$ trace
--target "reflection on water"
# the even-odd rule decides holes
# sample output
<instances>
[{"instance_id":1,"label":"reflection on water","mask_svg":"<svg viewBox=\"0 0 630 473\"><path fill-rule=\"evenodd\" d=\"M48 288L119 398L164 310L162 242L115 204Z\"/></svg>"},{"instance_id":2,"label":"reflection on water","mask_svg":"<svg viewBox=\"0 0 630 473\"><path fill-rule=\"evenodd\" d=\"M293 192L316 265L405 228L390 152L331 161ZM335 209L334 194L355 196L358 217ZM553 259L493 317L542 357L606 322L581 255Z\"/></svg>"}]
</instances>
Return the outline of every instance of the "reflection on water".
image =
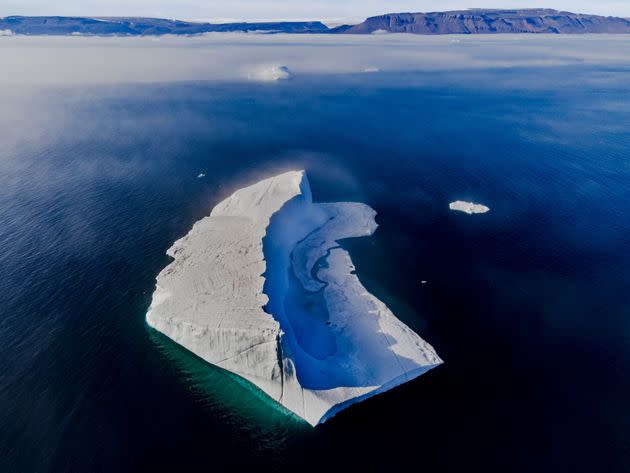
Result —
<instances>
[{"instance_id":1,"label":"reflection on water","mask_svg":"<svg viewBox=\"0 0 630 473\"><path fill-rule=\"evenodd\" d=\"M236 375L206 362L147 325L150 339L169 362L174 364L181 377L182 384L194 392L200 404L212 411L212 416L220 416L221 420L232 425L236 425L254 439L261 450L281 448L292 434L313 429L307 423L270 398L252 384Z\"/></svg>"}]
</instances>

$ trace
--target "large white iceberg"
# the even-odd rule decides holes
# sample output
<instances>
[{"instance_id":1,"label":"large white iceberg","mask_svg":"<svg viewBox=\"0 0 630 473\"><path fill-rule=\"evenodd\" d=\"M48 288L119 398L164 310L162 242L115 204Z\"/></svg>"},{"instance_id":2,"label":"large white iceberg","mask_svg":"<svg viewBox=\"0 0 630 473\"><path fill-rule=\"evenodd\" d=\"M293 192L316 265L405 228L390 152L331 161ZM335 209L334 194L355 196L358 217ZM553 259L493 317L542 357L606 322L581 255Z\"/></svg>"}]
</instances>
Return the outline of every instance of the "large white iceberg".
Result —
<instances>
[{"instance_id":1,"label":"large white iceberg","mask_svg":"<svg viewBox=\"0 0 630 473\"><path fill-rule=\"evenodd\" d=\"M197 222L186 236L176 242L167 252L174 260L159 274L147 320L150 325L208 362L230 371L251 382L273 399L311 424L317 425L351 404L392 388L421 375L442 362L432 347L393 315L389 309L360 283L349 255L337 242L343 238L371 235L376 230L375 213L369 206L358 203L313 203L305 172L285 173L239 190L215 207L209 216Z\"/></svg>"}]
</instances>

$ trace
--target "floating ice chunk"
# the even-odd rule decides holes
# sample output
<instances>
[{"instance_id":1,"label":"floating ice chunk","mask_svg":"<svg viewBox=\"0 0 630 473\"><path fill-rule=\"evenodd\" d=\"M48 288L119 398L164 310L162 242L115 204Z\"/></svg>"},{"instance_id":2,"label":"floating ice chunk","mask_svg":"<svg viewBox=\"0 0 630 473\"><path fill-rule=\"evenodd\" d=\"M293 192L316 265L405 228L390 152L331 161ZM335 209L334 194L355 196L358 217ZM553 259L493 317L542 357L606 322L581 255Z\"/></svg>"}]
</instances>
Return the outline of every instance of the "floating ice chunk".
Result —
<instances>
[{"instance_id":1,"label":"floating ice chunk","mask_svg":"<svg viewBox=\"0 0 630 473\"><path fill-rule=\"evenodd\" d=\"M249 74L249 79L252 80L264 82L270 82L289 79L291 77L291 73L287 66L283 66L274 65L270 66L261 67L254 71Z\"/></svg>"},{"instance_id":2,"label":"floating ice chunk","mask_svg":"<svg viewBox=\"0 0 630 473\"><path fill-rule=\"evenodd\" d=\"M14 36L14 32L12 30L8 29L2 29L4 30L0 30L0 36Z\"/></svg>"},{"instance_id":3,"label":"floating ice chunk","mask_svg":"<svg viewBox=\"0 0 630 473\"><path fill-rule=\"evenodd\" d=\"M367 67L363 69L364 74L365 73L373 73L380 72L380 69L376 67Z\"/></svg>"},{"instance_id":4,"label":"floating ice chunk","mask_svg":"<svg viewBox=\"0 0 630 473\"><path fill-rule=\"evenodd\" d=\"M209 216L197 222L186 236L176 242L167 252L174 260L159 274L147 320L150 325L208 362L230 371L249 381L273 399L311 424L316 426L351 404L409 381L443 362L433 348L393 315L387 306L367 291L356 276L350 256L336 241L346 238L371 235L377 228L374 209L359 203L313 203L305 172L285 173L239 190L215 207Z\"/></svg>"},{"instance_id":5,"label":"floating ice chunk","mask_svg":"<svg viewBox=\"0 0 630 473\"><path fill-rule=\"evenodd\" d=\"M484 205L470 202L460 201L456 201L449 204L449 207L451 210L463 212L469 214L481 214L489 212L490 208Z\"/></svg>"},{"instance_id":6,"label":"floating ice chunk","mask_svg":"<svg viewBox=\"0 0 630 473\"><path fill-rule=\"evenodd\" d=\"M197 176L198 179L205 177L207 175L204 173L199 173Z\"/></svg>"}]
</instances>

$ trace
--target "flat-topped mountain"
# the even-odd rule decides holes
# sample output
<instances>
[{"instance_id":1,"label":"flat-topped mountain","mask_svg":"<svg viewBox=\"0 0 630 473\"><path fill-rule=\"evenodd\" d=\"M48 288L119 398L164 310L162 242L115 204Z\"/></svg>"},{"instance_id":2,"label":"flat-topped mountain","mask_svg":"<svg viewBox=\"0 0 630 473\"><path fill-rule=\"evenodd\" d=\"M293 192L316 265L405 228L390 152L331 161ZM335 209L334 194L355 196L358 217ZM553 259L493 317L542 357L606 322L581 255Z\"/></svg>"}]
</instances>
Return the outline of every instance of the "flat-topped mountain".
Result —
<instances>
[{"instance_id":1,"label":"flat-topped mountain","mask_svg":"<svg viewBox=\"0 0 630 473\"><path fill-rule=\"evenodd\" d=\"M379 32L425 34L478 34L523 33L579 34L592 33L630 33L630 19L564 12L548 9L500 10L471 9L471 10L425 13L395 13L372 17L357 25L351 26L347 25L335 28L334 32L353 34L367 34Z\"/></svg>"},{"instance_id":2,"label":"flat-topped mountain","mask_svg":"<svg viewBox=\"0 0 630 473\"><path fill-rule=\"evenodd\" d=\"M10 31L14 34L29 35L100 35L145 36L170 34L175 35L189 35L213 32L252 32L257 31L271 33L320 33L330 31L322 22L304 22L226 23L222 24L202 23L165 19L124 17L106 18L66 17L35 17L11 16L0 19L0 31Z\"/></svg>"},{"instance_id":3,"label":"flat-topped mountain","mask_svg":"<svg viewBox=\"0 0 630 473\"><path fill-rule=\"evenodd\" d=\"M474 34L529 33L579 34L589 33L630 34L630 19L564 12L548 9L503 10L472 9L459 11L424 13L393 13L372 17L357 25L346 25L330 28L320 21L288 22L246 22L217 24L163 19L127 17L36 17L14 16L0 18L0 35L12 34L25 35L88 35L113 36L192 35L213 32L311 33L316 34L370 34L379 32L425 34Z\"/></svg>"}]
</instances>

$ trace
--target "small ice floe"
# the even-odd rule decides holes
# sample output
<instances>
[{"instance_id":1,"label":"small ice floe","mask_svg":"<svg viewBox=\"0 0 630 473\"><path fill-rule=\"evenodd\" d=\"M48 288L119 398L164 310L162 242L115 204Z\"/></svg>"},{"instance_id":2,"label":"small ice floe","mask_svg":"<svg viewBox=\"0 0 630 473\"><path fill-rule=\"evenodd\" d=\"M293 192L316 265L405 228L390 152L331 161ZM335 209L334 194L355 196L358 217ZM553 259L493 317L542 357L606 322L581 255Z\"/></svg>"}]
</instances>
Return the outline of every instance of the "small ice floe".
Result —
<instances>
[{"instance_id":1,"label":"small ice floe","mask_svg":"<svg viewBox=\"0 0 630 473\"><path fill-rule=\"evenodd\" d=\"M263 82L272 82L289 79L291 77L291 73L288 67L284 66L272 65L274 66L264 66L257 69L251 72L247 77L251 80Z\"/></svg>"},{"instance_id":2,"label":"small ice floe","mask_svg":"<svg viewBox=\"0 0 630 473\"><path fill-rule=\"evenodd\" d=\"M451 210L463 212L471 215L474 214L481 214L489 212L490 208L484 205L470 202L460 201L456 201L449 204L449 207Z\"/></svg>"},{"instance_id":3,"label":"small ice floe","mask_svg":"<svg viewBox=\"0 0 630 473\"><path fill-rule=\"evenodd\" d=\"M390 33L387 30L383 29L378 29L371 32L372 35L382 35Z\"/></svg>"},{"instance_id":4,"label":"small ice floe","mask_svg":"<svg viewBox=\"0 0 630 473\"><path fill-rule=\"evenodd\" d=\"M13 36L14 34L14 32L12 30L8 29L4 29L0 30L0 36Z\"/></svg>"},{"instance_id":5,"label":"small ice floe","mask_svg":"<svg viewBox=\"0 0 630 473\"><path fill-rule=\"evenodd\" d=\"M205 177L207 175L204 173L199 173L197 176L198 179Z\"/></svg>"},{"instance_id":6,"label":"small ice floe","mask_svg":"<svg viewBox=\"0 0 630 473\"><path fill-rule=\"evenodd\" d=\"M365 67L362 72L365 73L375 73L380 72L380 69L375 67Z\"/></svg>"},{"instance_id":7,"label":"small ice floe","mask_svg":"<svg viewBox=\"0 0 630 473\"><path fill-rule=\"evenodd\" d=\"M421 283L421 284L425 285L423 284L427 284L427 281L426 280L422 280Z\"/></svg>"}]
</instances>

